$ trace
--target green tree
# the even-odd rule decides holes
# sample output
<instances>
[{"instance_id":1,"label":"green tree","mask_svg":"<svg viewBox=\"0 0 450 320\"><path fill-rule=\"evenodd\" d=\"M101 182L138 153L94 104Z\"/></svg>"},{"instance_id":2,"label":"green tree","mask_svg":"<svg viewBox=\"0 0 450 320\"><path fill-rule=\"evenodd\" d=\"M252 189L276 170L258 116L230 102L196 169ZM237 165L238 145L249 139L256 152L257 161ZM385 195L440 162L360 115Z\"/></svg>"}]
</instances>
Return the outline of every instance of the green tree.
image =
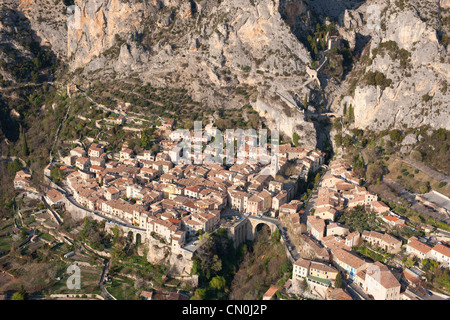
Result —
<instances>
[{"instance_id":1,"label":"green tree","mask_svg":"<svg viewBox=\"0 0 450 320\"><path fill-rule=\"evenodd\" d=\"M383 173L383 172L382 168L378 165L373 163L368 165L366 173L366 178L371 181L375 181L381 177Z\"/></svg>"},{"instance_id":2,"label":"green tree","mask_svg":"<svg viewBox=\"0 0 450 320\"><path fill-rule=\"evenodd\" d=\"M335 280L335 285L334 283L335 288L342 288L343 284L343 280L341 272L338 272L338 273Z\"/></svg>"},{"instance_id":3,"label":"green tree","mask_svg":"<svg viewBox=\"0 0 450 320\"><path fill-rule=\"evenodd\" d=\"M39 79L39 74L35 71L31 71L31 76L32 82L38 83L40 78Z\"/></svg>"},{"instance_id":4,"label":"green tree","mask_svg":"<svg viewBox=\"0 0 450 320\"><path fill-rule=\"evenodd\" d=\"M22 126L22 153L25 157L29 155L29 150L26 135L24 130Z\"/></svg>"},{"instance_id":5,"label":"green tree","mask_svg":"<svg viewBox=\"0 0 450 320\"><path fill-rule=\"evenodd\" d=\"M414 266L416 262L413 258L410 258L408 257L405 262L405 267L410 268Z\"/></svg>"},{"instance_id":6,"label":"green tree","mask_svg":"<svg viewBox=\"0 0 450 320\"><path fill-rule=\"evenodd\" d=\"M314 185L317 186L320 180L320 177L321 179L320 173L317 173L314 180Z\"/></svg>"},{"instance_id":7,"label":"green tree","mask_svg":"<svg viewBox=\"0 0 450 320\"><path fill-rule=\"evenodd\" d=\"M401 130L395 129L389 132L390 139L395 142L399 143L400 142L402 138L402 135L400 131Z\"/></svg>"},{"instance_id":8,"label":"green tree","mask_svg":"<svg viewBox=\"0 0 450 320\"><path fill-rule=\"evenodd\" d=\"M23 169L23 167L20 161L16 158L14 161L8 164L8 171L13 175L15 175L15 173Z\"/></svg>"},{"instance_id":9,"label":"green tree","mask_svg":"<svg viewBox=\"0 0 450 320\"><path fill-rule=\"evenodd\" d=\"M297 148L299 140L299 136L295 131L293 134L293 143Z\"/></svg>"},{"instance_id":10,"label":"green tree","mask_svg":"<svg viewBox=\"0 0 450 320\"><path fill-rule=\"evenodd\" d=\"M15 292L12 297L12 300L26 300L27 296L27 293L22 283L20 290L19 288L19 291Z\"/></svg>"},{"instance_id":11,"label":"green tree","mask_svg":"<svg viewBox=\"0 0 450 320\"><path fill-rule=\"evenodd\" d=\"M419 186L419 192L423 194L426 193L428 193L430 190L431 189L429 184L428 182Z\"/></svg>"},{"instance_id":12,"label":"green tree","mask_svg":"<svg viewBox=\"0 0 450 320\"><path fill-rule=\"evenodd\" d=\"M445 141L447 138L447 131L445 129L441 128L438 128L440 129L436 130L434 134L440 139L443 141Z\"/></svg>"},{"instance_id":13,"label":"green tree","mask_svg":"<svg viewBox=\"0 0 450 320\"><path fill-rule=\"evenodd\" d=\"M18 292L17 292L13 294L12 299L13 300L25 300L24 296L22 295Z\"/></svg>"},{"instance_id":14,"label":"green tree","mask_svg":"<svg viewBox=\"0 0 450 320\"><path fill-rule=\"evenodd\" d=\"M115 244L118 240L120 235L120 230L118 226L117 225L113 228L112 232L113 232L113 241Z\"/></svg>"},{"instance_id":15,"label":"green tree","mask_svg":"<svg viewBox=\"0 0 450 320\"><path fill-rule=\"evenodd\" d=\"M191 274L195 275L199 275L201 271L201 263L199 259L194 259L193 261L193 265L191 269Z\"/></svg>"},{"instance_id":16,"label":"green tree","mask_svg":"<svg viewBox=\"0 0 450 320\"><path fill-rule=\"evenodd\" d=\"M359 153L354 157L352 165L354 170L363 169L364 167L364 163L360 153Z\"/></svg>"},{"instance_id":17,"label":"green tree","mask_svg":"<svg viewBox=\"0 0 450 320\"><path fill-rule=\"evenodd\" d=\"M62 170L61 170L57 167L56 167L52 169L50 173L50 177L53 182L56 183L60 182L63 178L64 176Z\"/></svg>"},{"instance_id":18,"label":"green tree","mask_svg":"<svg viewBox=\"0 0 450 320\"><path fill-rule=\"evenodd\" d=\"M281 235L280 230L277 228L273 234L273 238L278 241L279 239L280 241Z\"/></svg>"},{"instance_id":19,"label":"green tree","mask_svg":"<svg viewBox=\"0 0 450 320\"><path fill-rule=\"evenodd\" d=\"M216 276L214 277L213 277L209 284L211 288L216 289L214 290L222 291L225 289L226 281L224 277L222 276Z\"/></svg>"},{"instance_id":20,"label":"green tree","mask_svg":"<svg viewBox=\"0 0 450 320\"><path fill-rule=\"evenodd\" d=\"M411 152L411 158L416 161L422 161L423 159L422 153L418 150L415 150Z\"/></svg>"},{"instance_id":21,"label":"green tree","mask_svg":"<svg viewBox=\"0 0 450 320\"><path fill-rule=\"evenodd\" d=\"M201 288L197 288L199 289L196 289L194 294L191 298L191 300L204 300L204 299L206 295L206 290Z\"/></svg>"},{"instance_id":22,"label":"green tree","mask_svg":"<svg viewBox=\"0 0 450 320\"><path fill-rule=\"evenodd\" d=\"M141 148L148 150L151 146L151 140L155 129L151 128L150 129L146 129L142 131L140 142L140 144Z\"/></svg>"},{"instance_id":23,"label":"green tree","mask_svg":"<svg viewBox=\"0 0 450 320\"><path fill-rule=\"evenodd\" d=\"M355 119L354 118L354 109L352 105L353 104L350 104L348 110L348 118L351 120Z\"/></svg>"}]
</instances>

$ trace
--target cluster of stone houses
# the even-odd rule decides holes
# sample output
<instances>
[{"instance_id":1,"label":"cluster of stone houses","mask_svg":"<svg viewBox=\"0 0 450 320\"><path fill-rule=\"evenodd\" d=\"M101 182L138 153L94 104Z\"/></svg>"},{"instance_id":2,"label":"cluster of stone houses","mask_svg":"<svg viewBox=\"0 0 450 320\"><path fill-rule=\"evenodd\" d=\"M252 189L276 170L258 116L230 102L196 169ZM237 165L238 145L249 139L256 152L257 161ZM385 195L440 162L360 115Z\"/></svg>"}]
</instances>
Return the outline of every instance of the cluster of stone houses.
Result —
<instances>
[{"instance_id":1,"label":"cluster of stone houses","mask_svg":"<svg viewBox=\"0 0 450 320\"><path fill-rule=\"evenodd\" d=\"M275 180L274 176L266 173L262 164L235 164L228 168L221 164L176 164L170 156L171 151L177 147L176 141L164 140L160 142L164 151L155 154L149 150L136 155L125 142L119 153L118 161L109 160L102 145L93 143L87 151L80 147L74 148L63 160L67 166L61 167L65 173L64 183L72 192L77 203L93 211L97 211L107 217L118 219L146 230L173 244L175 238L179 241L174 245L182 247L190 236L195 235L199 230L211 232L218 226L220 219L220 212L229 202L232 208L251 215L271 214L275 216L281 211L298 213L300 207L297 200L292 200L297 192L295 182L282 183ZM323 162L324 153L308 149L290 149L284 146L282 161L294 160L296 155L304 156L309 168L318 168ZM173 123L167 123L166 131L172 129Z\"/></svg>"},{"instance_id":2,"label":"cluster of stone houses","mask_svg":"<svg viewBox=\"0 0 450 320\"><path fill-rule=\"evenodd\" d=\"M348 279L352 281L368 294L372 295L376 300L392 300L407 299L400 294L401 285L398 279L403 276L393 274L388 267L379 262L372 263L359 256L352 251L352 247L361 245L363 240L373 248L380 248L389 253L396 254L400 252L403 246L407 254L421 259L431 259L438 262L444 266L450 265L450 247L440 243L432 247L412 236L406 245L402 245L402 241L393 236L385 233L364 230L361 234L357 231L349 234L347 228L335 223L325 224L322 219L315 217L308 217L321 227L316 228L324 231L329 235L323 236L318 240L314 232L307 235L302 235L304 244L302 253L315 261L327 264L331 263ZM306 279L312 288L316 290L329 293L329 289L333 286L333 279L323 278L318 281L309 281L305 266L305 259L301 259L294 264L293 280ZM338 232L330 231L338 228Z\"/></svg>"},{"instance_id":3,"label":"cluster of stone houses","mask_svg":"<svg viewBox=\"0 0 450 320\"><path fill-rule=\"evenodd\" d=\"M14 180L14 188L17 190L27 190L29 187L30 189L31 178L31 174L28 173L23 170L19 170L21 171L16 172Z\"/></svg>"},{"instance_id":4,"label":"cluster of stone houses","mask_svg":"<svg viewBox=\"0 0 450 320\"><path fill-rule=\"evenodd\" d=\"M286 210L289 210L296 192L296 183L292 182L284 183L277 181L275 181L273 176L265 175L255 175L249 179L247 185L238 184L228 190L232 208L251 215L260 215L268 213L275 217L278 214ZM241 174L246 169L242 167L237 168L236 165L230 168L230 171L239 170Z\"/></svg>"},{"instance_id":5,"label":"cluster of stone houses","mask_svg":"<svg viewBox=\"0 0 450 320\"><path fill-rule=\"evenodd\" d=\"M121 220L147 230L148 232L157 234L169 243L175 238L179 238L181 243L189 236L200 230L211 231L219 224L220 211L228 202L226 191L227 182L216 177L217 172L223 169L213 166L203 168L204 170L195 170L194 166L184 165L175 166L168 160L167 155L153 155L149 152L134 156L125 144L120 153L121 161L103 161L97 164L91 164L103 155L103 149L97 145L92 145L88 155L82 153L78 148L72 151L80 156L67 164L76 166L77 170L66 169L66 184L73 192L75 200L80 204L93 211L98 211L107 216ZM175 179L164 179L164 175L173 175ZM79 166L81 159L83 167Z\"/></svg>"},{"instance_id":6,"label":"cluster of stone houses","mask_svg":"<svg viewBox=\"0 0 450 320\"><path fill-rule=\"evenodd\" d=\"M344 208L353 208L357 206L364 206L369 209L373 204L378 203L377 199L377 195L371 193L364 187L360 187L360 180L346 163L342 161L335 161L330 164L330 170L322 177L321 185L318 190L318 197L315 209L314 216L329 221L335 221Z\"/></svg>"},{"instance_id":7,"label":"cluster of stone houses","mask_svg":"<svg viewBox=\"0 0 450 320\"><path fill-rule=\"evenodd\" d=\"M406 253L421 259L431 259L448 266L450 262L450 248L441 243L432 247L414 237L410 238L407 244L403 245L401 240L387 233L365 230L361 233L357 231L350 233L347 227L335 222L337 212L343 208L356 205L361 205L377 214L388 224L392 226L404 226L405 221L395 214L391 212L389 207L377 200L376 196L372 195L363 188L359 187L359 181L355 179L350 168L342 161L330 163L331 173L325 176L320 187L315 214L307 217L307 234L302 235L302 257L308 256L311 260L300 259L294 263L293 281L305 279L317 292L321 287L323 293L328 294L333 284L333 278L326 274L321 279L320 274L315 274L317 282L312 281L308 278L310 274L308 268L313 262L319 262L326 265L331 264L347 278L357 285L365 292L378 300L397 300L405 298L400 293L401 286L399 280L400 276L396 275L386 266L379 262L373 263L369 262L352 251L352 247L359 246L364 242L372 248L380 248L391 254L398 254L404 246ZM329 208L326 215L321 208Z\"/></svg>"},{"instance_id":8,"label":"cluster of stone houses","mask_svg":"<svg viewBox=\"0 0 450 320\"><path fill-rule=\"evenodd\" d=\"M322 166L324 162L324 158L325 154L319 150L314 150L310 148L304 147L293 147L289 144L283 144L278 147L279 161L282 163L286 163L287 160L291 160L295 162L297 166L298 171L301 173L315 172Z\"/></svg>"},{"instance_id":9,"label":"cluster of stone houses","mask_svg":"<svg viewBox=\"0 0 450 320\"><path fill-rule=\"evenodd\" d=\"M401 240L398 244L394 239L384 239L384 235L380 234L367 234L363 232L362 237L358 231L342 236L331 235L322 238L319 246L323 246L326 250L328 255L323 254L319 262L316 255L314 260L308 260L301 258L294 263L293 274L293 280L300 281L304 279L308 282L309 286L323 296L327 296L331 287L333 287L338 272L361 288L365 292L371 295L377 300L401 300L400 293L401 286L399 281L389 269L388 267L378 262L372 263L360 257L351 250L352 246L359 244L362 240L375 242L378 241L386 241L386 245L393 245L392 250L397 250L401 244ZM321 272L316 271L318 268Z\"/></svg>"},{"instance_id":10,"label":"cluster of stone houses","mask_svg":"<svg viewBox=\"0 0 450 320\"><path fill-rule=\"evenodd\" d=\"M329 165L330 169L324 176L318 189L318 195L316 204L314 210L313 216L308 217L307 225L308 231L318 240L325 236L328 229L328 234L345 233L345 230L332 224L333 228L326 228L327 223L335 222L344 209L349 209L360 206L375 213L388 225L394 227L405 226L405 220L396 214L390 211L389 207L378 199L377 195L370 192L364 187L360 186L360 179L356 177L350 166L343 161L334 161Z\"/></svg>"},{"instance_id":11,"label":"cluster of stone houses","mask_svg":"<svg viewBox=\"0 0 450 320\"><path fill-rule=\"evenodd\" d=\"M293 280L306 279L311 287L327 296L328 291L324 290L333 286L335 276L339 270L345 278L349 279L361 287L364 291L378 299L399 299L400 291L400 284L391 272L385 266L368 262L352 252L352 247L360 245L363 240L375 247L380 247L394 253L400 251L402 242L390 235L372 231L365 231L361 234L357 231L350 233L349 228L336 222L339 213L345 208L351 208L359 205L384 213L384 204L378 201L376 196L367 191L364 187L360 187L360 181L354 174L346 163L342 161L330 162L330 172L324 176L318 191L318 196L314 214L307 217L307 235L303 235L303 242L311 249L308 253L303 250L303 255L307 255L315 260L309 261L302 258L294 263ZM334 272L314 274L312 279L307 266L320 261Z\"/></svg>"},{"instance_id":12,"label":"cluster of stone houses","mask_svg":"<svg viewBox=\"0 0 450 320\"><path fill-rule=\"evenodd\" d=\"M426 259L430 259L438 262L442 265L446 267L450 267L450 247L447 246L441 243L436 244L435 246L431 246L422 241L416 237L412 237L408 239L408 242L405 246L406 251L410 256L414 256L420 260Z\"/></svg>"},{"instance_id":13,"label":"cluster of stone houses","mask_svg":"<svg viewBox=\"0 0 450 320\"><path fill-rule=\"evenodd\" d=\"M284 214L299 215L301 204L298 200L293 200L297 190L297 184L294 182L283 183L274 179L274 175L260 174L255 174L255 170L254 165L248 164L247 165L235 164L228 170L236 173L236 178L244 177L248 177L244 183L239 183L229 189L229 194L232 208L248 214L255 215L269 214L274 217ZM320 151L315 151L309 148L293 147L290 145L286 144L278 146L278 170L282 172L289 160L295 164L299 173L306 176L308 172L318 170L323 163L324 159L324 153Z\"/></svg>"}]
</instances>

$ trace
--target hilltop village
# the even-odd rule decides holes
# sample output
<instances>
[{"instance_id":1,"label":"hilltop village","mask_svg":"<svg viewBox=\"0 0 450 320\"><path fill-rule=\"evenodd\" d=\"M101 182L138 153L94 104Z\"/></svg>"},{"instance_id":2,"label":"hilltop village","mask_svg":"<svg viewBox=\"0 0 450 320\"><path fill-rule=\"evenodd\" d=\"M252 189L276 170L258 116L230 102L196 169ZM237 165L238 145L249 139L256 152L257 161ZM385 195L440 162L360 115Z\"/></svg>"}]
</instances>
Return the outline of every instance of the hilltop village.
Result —
<instances>
[{"instance_id":1,"label":"hilltop village","mask_svg":"<svg viewBox=\"0 0 450 320\"><path fill-rule=\"evenodd\" d=\"M299 295L316 299L375 299L380 300L418 299L424 271L412 266L419 261L432 261L445 268L450 263L450 250L444 241L432 245L419 235L433 233L433 227L416 230L408 224L408 219L395 212L375 194L368 191L362 180L345 160L332 160L327 166L325 162L326 154L321 151L303 147L294 147L289 143L279 145L276 161L265 165L251 161L229 165L214 163L181 163L180 134L173 129L174 120L162 121L160 128L166 138L159 141L159 153L148 150L135 154L125 141L118 152L107 152L104 144L93 142L87 149L78 145L58 162L54 161L43 171L50 186L43 197L57 223L59 210L66 211L77 219L87 218L106 222L106 228L110 233L118 229L131 236L133 242L145 243L148 249L147 260L153 264L168 259L172 273L196 279L191 273L195 253L203 245L202 236L224 228L236 247L248 240L253 240L256 230L263 224L268 225L272 232L279 232L288 257L292 264L292 278L282 287L275 285L269 288L262 299L273 299L281 294ZM259 150L255 138L241 137L244 141L244 159L257 158ZM31 175L22 170L16 173L14 185L17 190L29 190ZM207 149L209 139L202 137L203 155L216 156L214 149ZM304 190L304 181L316 175L314 190ZM57 184L51 178L55 174L61 178ZM364 221L363 226L356 226L354 220ZM150 293L143 292L144 299L152 298ZM415 236L405 236L401 232L412 232ZM212 136L218 133L212 128ZM190 160L196 160L193 153Z\"/></svg>"},{"instance_id":2,"label":"hilltop village","mask_svg":"<svg viewBox=\"0 0 450 320\"><path fill-rule=\"evenodd\" d=\"M298 284L306 281L322 297L328 296L332 299L353 299L350 295L342 289L342 285L335 286L337 277L343 276L350 285L346 288L354 294L378 300L416 300L419 296L415 289L421 281L422 272L416 268L401 268L402 257L419 260L430 259L445 267L450 265L450 248L440 242L433 246L426 244L426 239L419 239L413 236L408 239L393 236L391 232L397 228L410 228L405 223L405 219L394 212L375 195L360 186L360 179L355 177L349 165L342 161L334 161L329 164L329 169L322 179L318 192L314 213L306 218L308 235L303 235L302 241L303 245L302 257L294 262L292 281ZM359 212L363 219L373 219L384 232L368 230L350 232L350 228L336 221L337 215L344 210L356 210L364 207L370 215ZM364 258L353 249L362 247L371 253ZM293 216L291 226L298 223L298 218ZM388 265L376 260L389 261ZM336 287L333 291L329 292L329 287Z\"/></svg>"},{"instance_id":3,"label":"hilltop village","mask_svg":"<svg viewBox=\"0 0 450 320\"><path fill-rule=\"evenodd\" d=\"M47 191L45 198L47 204L55 208L63 208L79 218L90 217L97 219L106 219L109 225L122 227L126 232L130 231L141 241L154 239L163 241L170 249L173 257L181 254L185 259L179 272L183 274L189 274L192 263L191 259L197 247L192 245L200 233L213 232L220 227L221 214L234 210L249 216L261 217L265 215L277 219L280 211L293 206L300 208L301 202L295 199L297 192L297 180L281 182L275 179L280 172L284 172L287 166L293 166L300 176L306 177L309 172L315 172L323 165L325 154L321 151L298 147L293 147L289 144L279 146L278 169L272 176L266 173L262 164L235 164L228 167L220 164L174 164L180 155L177 145L179 138L171 132L173 121L163 121L161 127L171 139L160 141L161 152L145 151L136 155L125 142L115 158L105 153L105 146L95 142L86 150L80 146L70 150L70 154L62 159L62 163L53 162L45 170L45 176L50 177L55 168L61 172L63 177L59 185L49 182L54 186ZM15 187L26 190L28 175L21 171L16 174ZM248 157L258 150L252 139L247 139L245 151Z\"/></svg>"},{"instance_id":4,"label":"hilltop village","mask_svg":"<svg viewBox=\"0 0 450 320\"><path fill-rule=\"evenodd\" d=\"M206 126L204 135L198 136L192 130L177 130L173 118L160 121L154 132L158 138L149 149L138 153L124 140L119 150L111 149L108 142L91 139L90 146L80 143L65 152L45 168L44 175L48 185L41 194L55 224L61 224L60 213L67 212L76 220L87 218L105 222L105 229L112 234L119 229L132 243L143 243L147 250L145 257L150 263L169 263L171 274L190 278L195 285L199 279L191 273L196 253L203 246L202 236L225 228L235 247L254 239L256 232L264 225L281 234L280 240L292 265L292 277L283 288L276 286L270 288L264 298L272 298L281 293L327 299L422 299L421 290L426 271L414 266L431 261L445 269L449 262L448 235L438 231L440 236L430 241L434 227L424 224L418 229L404 216L365 187L364 179L344 159L333 159L327 164L325 152L284 142L275 148L270 144L261 144L255 136L242 134L234 137L244 145L234 156L232 164L216 160L224 155L214 145L214 138L221 132L211 124ZM37 192L31 185L31 174L24 169L16 173L14 184L15 190ZM116 106L117 118L111 120L118 126L132 125L136 120L128 115L126 103ZM191 141L201 146L201 158L196 153L184 154L182 143L187 131ZM447 209L418 195L416 200L440 212ZM131 128L141 138L143 129Z\"/></svg>"}]
</instances>

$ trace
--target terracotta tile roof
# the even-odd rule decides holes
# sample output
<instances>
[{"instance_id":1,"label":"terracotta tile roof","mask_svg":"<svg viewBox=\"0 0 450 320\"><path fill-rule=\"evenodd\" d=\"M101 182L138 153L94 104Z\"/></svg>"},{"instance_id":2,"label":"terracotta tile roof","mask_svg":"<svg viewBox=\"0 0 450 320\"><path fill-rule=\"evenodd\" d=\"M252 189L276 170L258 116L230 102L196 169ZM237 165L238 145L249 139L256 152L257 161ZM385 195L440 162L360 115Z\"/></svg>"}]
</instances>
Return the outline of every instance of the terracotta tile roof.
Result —
<instances>
[{"instance_id":1,"label":"terracotta tile roof","mask_svg":"<svg viewBox=\"0 0 450 320\"><path fill-rule=\"evenodd\" d=\"M333 300L353 300L350 295L341 288L335 288L335 289L331 291L328 295L328 299Z\"/></svg>"},{"instance_id":2,"label":"terracotta tile roof","mask_svg":"<svg viewBox=\"0 0 450 320\"><path fill-rule=\"evenodd\" d=\"M267 298L270 298L274 296L275 294L280 288L277 286L272 285L266 292L263 296Z\"/></svg>"},{"instance_id":3,"label":"terracotta tile roof","mask_svg":"<svg viewBox=\"0 0 450 320\"><path fill-rule=\"evenodd\" d=\"M310 260L302 259L304 258L299 258L298 260L294 262L294 266L295 265L308 269L310 265L311 261Z\"/></svg>"},{"instance_id":4,"label":"terracotta tile roof","mask_svg":"<svg viewBox=\"0 0 450 320\"><path fill-rule=\"evenodd\" d=\"M357 256L348 251L341 249L337 249L333 251L333 259L335 258L344 263L354 268L355 269L357 269L361 267L366 264L366 261L365 261Z\"/></svg>"},{"instance_id":5,"label":"terracotta tile roof","mask_svg":"<svg viewBox=\"0 0 450 320\"><path fill-rule=\"evenodd\" d=\"M366 237L378 239L385 242L386 243L393 245L397 244L401 244L401 240L398 239L386 233L382 233L374 231L370 231L364 230L362 234L364 238L365 237Z\"/></svg>"},{"instance_id":6,"label":"terracotta tile roof","mask_svg":"<svg viewBox=\"0 0 450 320\"><path fill-rule=\"evenodd\" d=\"M88 162L89 160L89 158L83 157L79 157L76 161L77 163L84 164Z\"/></svg>"},{"instance_id":7,"label":"terracotta tile roof","mask_svg":"<svg viewBox=\"0 0 450 320\"><path fill-rule=\"evenodd\" d=\"M411 241L411 238L409 243L406 245L409 246L412 248L425 254L429 252L432 248L432 247L426 244L421 242L416 238Z\"/></svg>"},{"instance_id":8,"label":"terracotta tile roof","mask_svg":"<svg viewBox=\"0 0 450 320\"><path fill-rule=\"evenodd\" d=\"M311 262L311 269L314 269L326 272L339 272L334 267L319 263L315 262Z\"/></svg>"},{"instance_id":9,"label":"terracotta tile roof","mask_svg":"<svg viewBox=\"0 0 450 320\"><path fill-rule=\"evenodd\" d=\"M153 292L151 291L142 291L140 295L142 297L150 298L151 299L153 295Z\"/></svg>"},{"instance_id":10,"label":"terracotta tile roof","mask_svg":"<svg viewBox=\"0 0 450 320\"><path fill-rule=\"evenodd\" d=\"M410 282L410 283L417 284L420 282L420 276L418 275L406 268L406 269L403 270L403 274L404 278Z\"/></svg>"},{"instance_id":11,"label":"terracotta tile roof","mask_svg":"<svg viewBox=\"0 0 450 320\"><path fill-rule=\"evenodd\" d=\"M439 245L434 246L432 250L436 251L437 252L442 254L447 257L450 257L450 248L441 244L437 244Z\"/></svg>"},{"instance_id":12,"label":"terracotta tile roof","mask_svg":"<svg viewBox=\"0 0 450 320\"><path fill-rule=\"evenodd\" d=\"M50 189L47 193L47 197L54 203L55 203L64 198L64 194L55 189Z\"/></svg>"},{"instance_id":13,"label":"terracotta tile roof","mask_svg":"<svg viewBox=\"0 0 450 320\"><path fill-rule=\"evenodd\" d=\"M384 288L388 289L398 287L400 287L400 283L398 281L392 273L388 268L388 267L383 264L379 262L375 262L375 263L368 267L366 273L366 277L369 276L381 284Z\"/></svg>"}]
</instances>

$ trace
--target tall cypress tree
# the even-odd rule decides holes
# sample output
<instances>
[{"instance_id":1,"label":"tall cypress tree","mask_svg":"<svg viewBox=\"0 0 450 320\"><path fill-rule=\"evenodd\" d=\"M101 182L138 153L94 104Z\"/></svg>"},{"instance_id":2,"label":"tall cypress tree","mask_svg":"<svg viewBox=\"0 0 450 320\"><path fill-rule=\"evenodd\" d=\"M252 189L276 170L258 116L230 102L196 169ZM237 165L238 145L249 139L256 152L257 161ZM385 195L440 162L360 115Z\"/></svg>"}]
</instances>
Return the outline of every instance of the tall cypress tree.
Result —
<instances>
[{"instance_id":1,"label":"tall cypress tree","mask_svg":"<svg viewBox=\"0 0 450 320\"><path fill-rule=\"evenodd\" d=\"M26 135L24 130L22 126L21 128L22 142L22 153L24 156L28 156L29 154L29 149L28 147Z\"/></svg>"},{"instance_id":2,"label":"tall cypress tree","mask_svg":"<svg viewBox=\"0 0 450 320\"><path fill-rule=\"evenodd\" d=\"M343 284L343 281L341 272L338 272L338 273L335 280L335 285L334 283L335 288L342 288Z\"/></svg>"}]
</instances>

